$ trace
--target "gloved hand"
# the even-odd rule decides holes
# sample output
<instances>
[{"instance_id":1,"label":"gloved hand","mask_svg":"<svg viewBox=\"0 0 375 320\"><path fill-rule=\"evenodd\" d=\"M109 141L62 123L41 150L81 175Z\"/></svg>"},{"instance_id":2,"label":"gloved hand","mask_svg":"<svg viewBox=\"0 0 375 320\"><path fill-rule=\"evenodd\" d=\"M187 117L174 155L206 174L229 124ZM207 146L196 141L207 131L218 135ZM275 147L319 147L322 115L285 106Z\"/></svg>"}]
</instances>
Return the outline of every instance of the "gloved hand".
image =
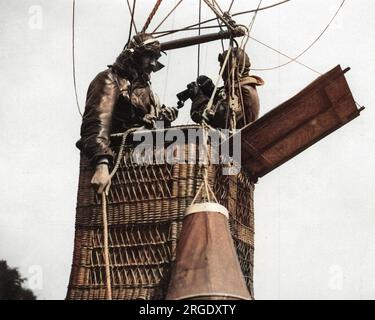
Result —
<instances>
[{"instance_id":1,"label":"gloved hand","mask_svg":"<svg viewBox=\"0 0 375 320\"><path fill-rule=\"evenodd\" d=\"M215 88L215 86L212 80L208 77L204 75L200 75L197 79L196 82L198 85L203 94L207 96L207 97L211 97L212 94Z\"/></svg>"},{"instance_id":2,"label":"gloved hand","mask_svg":"<svg viewBox=\"0 0 375 320\"><path fill-rule=\"evenodd\" d=\"M167 121L168 122L172 122L177 119L178 113L178 109L174 107L167 107L164 105L163 105L160 111L160 114L162 119Z\"/></svg>"},{"instance_id":3,"label":"gloved hand","mask_svg":"<svg viewBox=\"0 0 375 320\"><path fill-rule=\"evenodd\" d=\"M107 164L98 164L96 167L95 172L92 178L91 183L91 184L98 194L102 194L104 190L108 196L108 191L111 183L109 169Z\"/></svg>"},{"instance_id":4,"label":"gloved hand","mask_svg":"<svg viewBox=\"0 0 375 320\"><path fill-rule=\"evenodd\" d=\"M211 109L205 109L202 115L202 117L204 120L209 122L215 115L215 111Z\"/></svg>"},{"instance_id":5,"label":"gloved hand","mask_svg":"<svg viewBox=\"0 0 375 320\"><path fill-rule=\"evenodd\" d=\"M142 119L144 123L146 128L149 129L155 129L156 125L155 126L156 117L152 114L147 114L142 118L144 119Z\"/></svg>"}]
</instances>

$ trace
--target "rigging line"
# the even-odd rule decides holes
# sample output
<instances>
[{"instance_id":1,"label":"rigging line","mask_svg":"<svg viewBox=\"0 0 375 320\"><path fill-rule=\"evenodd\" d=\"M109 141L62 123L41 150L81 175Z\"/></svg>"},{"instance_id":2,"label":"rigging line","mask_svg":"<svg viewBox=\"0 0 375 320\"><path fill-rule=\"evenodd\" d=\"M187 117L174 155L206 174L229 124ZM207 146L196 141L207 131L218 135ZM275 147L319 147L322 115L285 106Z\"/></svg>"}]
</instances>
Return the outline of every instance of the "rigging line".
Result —
<instances>
[{"instance_id":1,"label":"rigging line","mask_svg":"<svg viewBox=\"0 0 375 320\"><path fill-rule=\"evenodd\" d=\"M167 62L166 71L165 84L163 94L163 100L161 101L165 102L166 98L166 97L168 86L169 81L167 80L169 79L170 63L172 59L173 53L173 51L167 55ZM175 24L176 13L175 11L172 17L172 28L174 28Z\"/></svg>"},{"instance_id":2,"label":"rigging line","mask_svg":"<svg viewBox=\"0 0 375 320\"><path fill-rule=\"evenodd\" d=\"M160 36L158 37L166 36L170 34L175 33L181 31L189 30L191 28L195 27L199 25L205 24L216 20L216 16L215 18L213 18L203 21L200 23L193 24L183 28L174 30ZM265 10L281 5L290 1L292 0L286 0L267 6L261 8L260 7L258 11L262 11ZM233 14L232 17L245 14L252 13L256 11L256 9L252 9L254 10L250 10L237 13Z\"/></svg>"},{"instance_id":3,"label":"rigging line","mask_svg":"<svg viewBox=\"0 0 375 320\"><path fill-rule=\"evenodd\" d=\"M223 52L225 51L224 44L224 40L222 39L220 39L221 43L222 51ZM220 30L223 31L223 28L221 24L219 19L217 17L217 20Z\"/></svg>"},{"instance_id":4,"label":"rigging line","mask_svg":"<svg viewBox=\"0 0 375 320\"><path fill-rule=\"evenodd\" d=\"M200 73L200 56L201 46L202 45L198 44L197 59L197 77L199 77ZM199 0L199 23L201 22L202 4L202 0ZM201 28L199 25L198 33L199 37L201 34Z\"/></svg>"},{"instance_id":5,"label":"rigging line","mask_svg":"<svg viewBox=\"0 0 375 320\"><path fill-rule=\"evenodd\" d=\"M270 49L287 58L291 60L291 62L295 62L295 63L299 64L304 67L319 75L323 75L322 73L311 67L293 58L274 48L258 40L253 37L250 37L250 39ZM355 103L359 109L362 108L362 105L355 100L354 99ZM251 70L258 71L259 71L259 69L253 69Z\"/></svg>"},{"instance_id":6,"label":"rigging line","mask_svg":"<svg viewBox=\"0 0 375 320\"><path fill-rule=\"evenodd\" d=\"M222 26L218 25L214 25L210 26L196 27L195 27L188 29L183 29L179 31L188 31L197 30L201 29L201 30L205 29L222 28ZM152 33L154 35L165 34L163 33L173 31L175 30L171 30L167 31L164 31Z\"/></svg>"},{"instance_id":7,"label":"rigging line","mask_svg":"<svg viewBox=\"0 0 375 320\"><path fill-rule=\"evenodd\" d=\"M257 8L255 12L248 28L248 34L250 37L250 34L254 25L255 21L256 18L258 13L263 0L260 0L258 4Z\"/></svg>"},{"instance_id":8,"label":"rigging line","mask_svg":"<svg viewBox=\"0 0 375 320\"><path fill-rule=\"evenodd\" d=\"M223 17L220 12L216 9L214 5L209 2L209 0L204 0L204 1L211 10L215 13L216 17L220 19L226 26L229 30L233 30L233 26L230 25ZM203 23L197 23L200 25Z\"/></svg>"},{"instance_id":9,"label":"rigging line","mask_svg":"<svg viewBox=\"0 0 375 320\"><path fill-rule=\"evenodd\" d=\"M237 13L233 14L232 17L245 14L257 12L265 10L276 7L277 6L281 5L290 1L292 0L285 0L271 5L269 5L258 9L254 9Z\"/></svg>"},{"instance_id":10,"label":"rigging line","mask_svg":"<svg viewBox=\"0 0 375 320\"><path fill-rule=\"evenodd\" d=\"M152 34L156 34L155 33L159 28L167 19L175 10L182 2L184 0L180 0L171 10L167 15L160 23L152 32Z\"/></svg>"},{"instance_id":11,"label":"rigging line","mask_svg":"<svg viewBox=\"0 0 375 320\"><path fill-rule=\"evenodd\" d=\"M224 13L220 6L216 0L212 0L212 4L217 7L217 8L221 14L225 14Z\"/></svg>"},{"instance_id":12,"label":"rigging line","mask_svg":"<svg viewBox=\"0 0 375 320\"><path fill-rule=\"evenodd\" d=\"M129 12L131 16L131 24L130 29L132 25L133 26L136 33L138 33L136 25L134 19L135 4L136 0L133 0L133 10L132 10L130 5L129 0L127 0L127 4L129 11Z\"/></svg>"},{"instance_id":13,"label":"rigging line","mask_svg":"<svg viewBox=\"0 0 375 320\"><path fill-rule=\"evenodd\" d=\"M297 60L282 52L261 41L255 38L250 36L250 39L256 42L281 55L302 66L308 69L317 74L322 75L322 73L311 67ZM259 71L259 69L253 69L252 67L252 70Z\"/></svg>"},{"instance_id":14,"label":"rigging line","mask_svg":"<svg viewBox=\"0 0 375 320\"><path fill-rule=\"evenodd\" d=\"M230 12L232 8L234 1L235 0L232 0L228 9L228 12Z\"/></svg>"},{"instance_id":15,"label":"rigging line","mask_svg":"<svg viewBox=\"0 0 375 320\"><path fill-rule=\"evenodd\" d=\"M229 47L224 61L222 66L221 67L219 74L215 83L215 86L208 103L204 111L204 112L211 109L214 101L214 98L218 88L219 82L222 77L224 71L227 65L229 57L231 53L232 49L232 47Z\"/></svg>"},{"instance_id":16,"label":"rigging line","mask_svg":"<svg viewBox=\"0 0 375 320\"><path fill-rule=\"evenodd\" d=\"M247 33L242 40L246 39L243 45L242 50L245 51L247 45L250 37L251 32L255 22L256 16L257 18L258 11L261 5L263 0L260 0L258 4L257 10L256 10L248 27L248 29ZM246 56L244 55L242 68L241 69L241 74L243 73L245 68L245 64ZM241 43L242 45L242 42Z\"/></svg>"},{"instance_id":17,"label":"rigging line","mask_svg":"<svg viewBox=\"0 0 375 320\"><path fill-rule=\"evenodd\" d=\"M72 19L72 65L73 79L73 83L75 95L75 98L78 111L81 117L83 117L83 116L79 103L78 95L77 90L76 77L75 58L75 0L73 0L72 6L73 4Z\"/></svg>"},{"instance_id":18,"label":"rigging line","mask_svg":"<svg viewBox=\"0 0 375 320\"><path fill-rule=\"evenodd\" d=\"M128 39L126 45L125 44L124 48L127 48L131 38L133 24L136 32L137 34L137 30L134 21L134 16L136 0L133 0L133 7L131 11L129 0L127 0L131 17L129 29Z\"/></svg>"},{"instance_id":19,"label":"rigging line","mask_svg":"<svg viewBox=\"0 0 375 320\"><path fill-rule=\"evenodd\" d=\"M161 4L162 0L157 0L150 14L143 27L141 32L144 33L147 29L156 13L159 8L160 4Z\"/></svg>"},{"instance_id":20,"label":"rigging line","mask_svg":"<svg viewBox=\"0 0 375 320\"><path fill-rule=\"evenodd\" d=\"M343 0L339 7L327 25L314 41L304 50L298 55L293 59L283 64L276 66L267 68L263 68L253 69L251 70L262 71L266 71L278 69L287 65L293 62L294 62L302 56L312 48L320 39L325 33L333 22L336 17L343 6L347 0Z\"/></svg>"}]
</instances>

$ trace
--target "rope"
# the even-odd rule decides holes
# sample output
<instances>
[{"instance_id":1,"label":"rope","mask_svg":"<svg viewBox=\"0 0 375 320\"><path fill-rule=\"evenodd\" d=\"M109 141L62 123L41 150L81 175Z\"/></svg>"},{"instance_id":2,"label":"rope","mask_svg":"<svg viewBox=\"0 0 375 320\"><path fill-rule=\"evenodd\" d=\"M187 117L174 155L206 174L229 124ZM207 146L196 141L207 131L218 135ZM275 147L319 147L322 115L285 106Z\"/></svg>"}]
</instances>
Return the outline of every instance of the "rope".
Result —
<instances>
[{"instance_id":1,"label":"rope","mask_svg":"<svg viewBox=\"0 0 375 320\"><path fill-rule=\"evenodd\" d=\"M198 44L197 61L197 77L199 77L200 73L200 52L201 46L202 45ZM202 0L199 0L199 23L201 22L202 3ZM199 24L198 35L200 36L201 34L201 28Z\"/></svg>"},{"instance_id":2,"label":"rope","mask_svg":"<svg viewBox=\"0 0 375 320\"><path fill-rule=\"evenodd\" d=\"M251 32L253 27L260 7L262 3L262 0L260 0L258 4L258 6L247 29L248 29L247 33L243 39L242 39L243 41L246 36L246 40L243 45L241 49L245 52L246 47L250 37ZM242 68L240 74L241 74L244 72L246 59L246 55L244 53Z\"/></svg>"},{"instance_id":3,"label":"rope","mask_svg":"<svg viewBox=\"0 0 375 320\"><path fill-rule=\"evenodd\" d=\"M167 36L168 35L178 32L188 30L199 25L205 24L209 22L215 21L217 19L216 17L201 22L201 23L192 24L192 25L182 28L163 33L165 34L158 36L159 37ZM286 0L267 6L263 7L258 10L255 9L241 12L233 14L232 17L245 14L252 13L256 11L261 11L265 10L281 5L290 1L292 0Z\"/></svg>"},{"instance_id":4,"label":"rope","mask_svg":"<svg viewBox=\"0 0 375 320\"><path fill-rule=\"evenodd\" d=\"M131 19L129 29L129 33L127 43L125 46L126 48L129 43L131 38L132 30L133 26L136 33L138 33L137 30L134 19L134 15L135 11L136 0L133 0L133 6L131 10L129 0L127 0L128 7L130 15L131 15Z\"/></svg>"},{"instance_id":5,"label":"rope","mask_svg":"<svg viewBox=\"0 0 375 320\"><path fill-rule=\"evenodd\" d=\"M323 30L313 42L304 50L298 55L296 57L285 63L274 67L264 68L253 69L251 70L260 71L266 71L278 69L283 67L293 62L294 62L302 56L312 48L320 39L325 33L333 22L339 12L342 8L346 1L347 0L343 0L339 7L329 22Z\"/></svg>"},{"instance_id":6,"label":"rope","mask_svg":"<svg viewBox=\"0 0 375 320\"><path fill-rule=\"evenodd\" d=\"M203 26L193 27L189 29L178 29L178 31L190 31L197 30L202 29L200 30L206 29L221 28L222 30L222 26L220 25L213 25L211 26ZM171 30L169 30L153 32L152 34L155 35L161 35L156 37L162 37L167 32L171 32L173 33L177 30L175 29ZM216 21L216 18L215 19Z\"/></svg>"},{"instance_id":7,"label":"rope","mask_svg":"<svg viewBox=\"0 0 375 320\"><path fill-rule=\"evenodd\" d=\"M230 47L228 51L218 76L214 89L212 93L209 101L203 113L204 114L209 110L210 110L213 104L214 97L215 97L220 79L221 78L228 61L232 48Z\"/></svg>"},{"instance_id":8,"label":"rope","mask_svg":"<svg viewBox=\"0 0 375 320\"><path fill-rule=\"evenodd\" d=\"M232 8L234 1L235 0L232 0L228 9L228 12L230 12Z\"/></svg>"},{"instance_id":9,"label":"rope","mask_svg":"<svg viewBox=\"0 0 375 320\"><path fill-rule=\"evenodd\" d=\"M145 127L141 127L137 128L133 128L129 129L122 134L122 140L117 157L115 165L110 174L110 178L111 180L117 171L121 162L123 155L123 153L126 142L127 137L132 133L138 130L143 130L144 128Z\"/></svg>"},{"instance_id":10,"label":"rope","mask_svg":"<svg viewBox=\"0 0 375 320\"><path fill-rule=\"evenodd\" d=\"M234 104L236 103L235 96L236 98L235 89L235 80L237 67L238 59L232 53L231 57L232 61L231 62L231 66L230 77L231 81L230 85L231 87L231 91L229 101L229 106L231 114L231 120L230 124L229 129L235 129L236 127L236 116L234 108ZM231 43L231 46L233 46L233 43ZM238 74L237 72L237 76L238 78Z\"/></svg>"},{"instance_id":11,"label":"rope","mask_svg":"<svg viewBox=\"0 0 375 320\"><path fill-rule=\"evenodd\" d=\"M222 21L226 26L229 30L233 30L233 26L232 26L225 20L220 12L214 5L214 2L212 3L209 2L209 0L204 0L204 1L209 8L215 13L216 17ZM200 25L201 25L201 23L197 23Z\"/></svg>"},{"instance_id":12,"label":"rope","mask_svg":"<svg viewBox=\"0 0 375 320\"><path fill-rule=\"evenodd\" d=\"M77 91L76 78L75 57L75 0L73 0L73 4L72 21L72 63L73 83L74 89L76 104L77 108L79 113L82 118L83 116L79 103L78 95Z\"/></svg>"},{"instance_id":13,"label":"rope","mask_svg":"<svg viewBox=\"0 0 375 320\"><path fill-rule=\"evenodd\" d=\"M222 39L220 39L221 43L222 51L223 52L225 51L224 44L224 40ZM223 31L223 28L218 18L217 19L217 20L220 30Z\"/></svg>"},{"instance_id":14,"label":"rope","mask_svg":"<svg viewBox=\"0 0 375 320\"><path fill-rule=\"evenodd\" d=\"M155 34L156 32L159 28L167 19L175 10L182 2L184 0L180 0L170 11L167 15L160 23L153 31L152 34Z\"/></svg>"},{"instance_id":15,"label":"rope","mask_svg":"<svg viewBox=\"0 0 375 320\"><path fill-rule=\"evenodd\" d=\"M173 51L167 55L167 62L165 74L166 74L165 79L165 84L163 93L163 97L162 101L166 101L166 97L168 89L170 67L170 63L172 60L173 55ZM175 24L176 13L175 10L172 19L172 28L174 28Z\"/></svg>"},{"instance_id":16,"label":"rope","mask_svg":"<svg viewBox=\"0 0 375 320\"><path fill-rule=\"evenodd\" d=\"M322 75L322 73L311 67L297 60L282 52L268 45L261 41L254 38L255 37L250 37L250 39L258 43L271 50L276 52L281 55L308 69L311 71L320 75ZM259 70L257 69L251 69L254 70Z\"/></svg>"},{"instance_id":17,"label":"rope","mask_svg":"<svg viewBox=\"0 0 375 320\"><path fill-rule=\"evenodd\" d=\"M191 205L195 204L196 201L198 197L201 193L204 187L205 191L205 195L209 203L210 201L211 203L211 195L213 200L217 203L218 203L218 201L209 183L208 178L208 164L209 160L208 137L208 130L211 128L203 121L201 124L203 132L203 144L205 151L205 155L207 158L207 163L202 164L203 174L203 181L192 201Z\"/></svg>"},{"instance_id":18,"label":"rope","mask_svg":"<svg viewBox=\"0 0 375 320\"><path fill-rule=\"evenodd\" d=\"M106 299L108 300L112 300L112 290L111 286L110 267L109 253L108 232L108 227L107 208L107 204L106 195L104 191L102 194L102 211L103 227L104 249L105 274L106 292Z\"/></svg>"},{"instance_id":19,"label":"rope","mask_svg":"<svg viewBox=\"0 0 375 320\"><path fill-rule=\"evenodd\" d=\"M162 1L163 0L157 0L154 7L149 16L147 20L146 21L145 25L143 27L141 32L144 33L147 29L156 13Z\"/></svg>"},{"instance_id":20,"label":"rope","mask_svg":"<svg viewBox=\"0 0 375 320\"><path fill-rule=\"evenodd\" d=\"M106 295L106 300L112 300L112 292L110 272L110 265L109 242L108 222L107 203L107 197L110 187L109 183L105 190L102 194L102 214L103 230L103 234L104 242L103 240L104 252L105 273ZM132 128L126 131L122 135L122 140L115 165L113 169L110 174L109 181L113 178L119 167L121 160L123 157L123 153L126 142L126 140L130 133L143 128L143 127L139 128Z\"/></svg>"},{"instance_id":21,"label":"rope","mask_svg":"<svg viewBox=\"0 0 375 320\"><path fill-rule=\"evenodd\" d=\"M215 5L218 9L221 14L225 14L224 13L220 6L216 0L212 0L213 5Z\"/></svg>"}]
</instances>

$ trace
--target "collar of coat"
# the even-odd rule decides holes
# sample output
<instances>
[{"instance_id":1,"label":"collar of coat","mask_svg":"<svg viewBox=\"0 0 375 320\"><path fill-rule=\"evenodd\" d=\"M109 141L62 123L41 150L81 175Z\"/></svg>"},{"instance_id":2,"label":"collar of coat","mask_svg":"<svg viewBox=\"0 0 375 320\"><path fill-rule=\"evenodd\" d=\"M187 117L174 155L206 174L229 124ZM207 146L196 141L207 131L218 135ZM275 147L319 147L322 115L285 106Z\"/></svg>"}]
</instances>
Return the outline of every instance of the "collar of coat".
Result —
<instances>
[{"instance_id":1,"label":"collar of coat","mask_svg":"<svg viewBox=\"0 0 375 320\"><path fill-rule=\"evenodd\" d=\"M240 79L240 85L250 85L261 86L265 84L264 80L260 77L258 76L252 75Z\"/></svg>"}]
</instances>

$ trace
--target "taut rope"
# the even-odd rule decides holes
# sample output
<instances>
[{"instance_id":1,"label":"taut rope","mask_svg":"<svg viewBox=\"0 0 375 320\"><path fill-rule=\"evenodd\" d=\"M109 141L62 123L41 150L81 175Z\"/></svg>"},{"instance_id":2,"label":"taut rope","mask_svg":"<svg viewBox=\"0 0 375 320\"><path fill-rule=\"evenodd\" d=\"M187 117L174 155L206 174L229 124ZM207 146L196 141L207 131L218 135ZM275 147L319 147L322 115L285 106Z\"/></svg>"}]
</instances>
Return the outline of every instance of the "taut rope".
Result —
<instances>
[{"instance_id":1,"label":"taut rope","mask_svg":"<svg viewBox=\"0 0 375 320\"><path fill-rule=\"evenodd\" d=\"M163 0L157 0L154 7L149 16L147 20L146 21L145 25L143 27L141 32L144 33L147 29L156 13L162 1Z\"/></svg>"}]
</instances>

